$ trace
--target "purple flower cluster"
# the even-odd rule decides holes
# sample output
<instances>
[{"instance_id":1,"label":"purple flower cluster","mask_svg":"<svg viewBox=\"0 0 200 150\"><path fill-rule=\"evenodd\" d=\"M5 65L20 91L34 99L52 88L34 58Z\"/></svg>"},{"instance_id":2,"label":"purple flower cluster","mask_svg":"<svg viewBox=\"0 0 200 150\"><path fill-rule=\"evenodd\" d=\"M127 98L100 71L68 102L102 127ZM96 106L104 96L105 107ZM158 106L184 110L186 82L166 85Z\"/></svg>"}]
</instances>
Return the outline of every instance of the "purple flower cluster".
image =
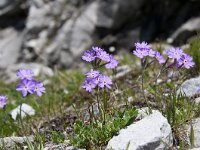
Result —
<instances>
[{"instance_id":1,"label":"purple flower cluster","mask_svg":"<svg viewBox=\"0 0 200 150\"><path fill-rule=\"evenodd\" d=\"M165 61L164 57L158 52L152 49L150 45L146 42L142 42L142 43L137 42L136 44L135 42L135 46L136 48L133 52L133 54L137 56L138 58L142 59L147 56L154 58L156 58L160 64L164 63Z\"/></svg>"},{"instance_id":2,"label":"purple flower cluster","mask_svg":"<svg viewBox=\"0 0 200 150\"><path fill-rule=\"evenodd\" d=\"M82 86L85 90L86 88L86 91L91 92L92 90L93 89L97 87L98 85L101 89L102 88L106 87L110 89L112 84L112 81L108 76L100 74L100 71L98 70L94 70L92 69L87 73L86 74L87 77Z\"/></svg>"},{"instance_id":3,"label":"purple flower cluster","mask_svg":"<svg viewBox=\"0 0 200 150\"><path fill-rule=\"evenodd\" d=\"M93 66L95 69L91 69L90 71L86 73L86 78L82 86L86 91L91 92L92 90L93 89L97 87L103 88L106 87L110 89L112 84L112 81L108 76L101 74L99 70L97 70L103 66L107 69L113 69L117 67L118 63L118 62L113 56L109 54L104 50L102 48L96 47L92 47L92 50L88 50L83 54L82 59L86 61L87 62L91 62ZM103 64L100 63L104 62L103 63Z\"/></svg>"},{"instance_id":4,"label":"purple flower cluster","mask_svg":"<svg viewBox=\"0 0 200 150\"><path fill-rule=\"evenodd\" d=\"M4 108L7 103L7 97L2 95L0 95L0 108Z\"/></svg>"},{"instance_id":5,"label":"purple flower cluster","mask_svg":"<svg viewBox=\"0 0 200 150\"><path fill-rule=\"evenodd\" d=\"M193 58L189 55L185 53L184 52L182 49L178 48L171 48L167 50L165 50L165 52L168 56L169 58L174 59L174 64L178 67L176 68L180 68L182 67L188 69L194 66L196 64L193 62Z\"/></svg>"},{"instance_id":6,"label":"purple flower cluster","mask_svg":"<svg viewBox=\"0 0 200 150\"><path fill-rule=\"evenodd\" d=\"M118 62L113 56L109 54L104 50L102 48L96 47L92 47L92 49L90 50L88 50L83 54L82 59L86 61L87 62L95 62L99 64L99 63L103 61L107 64L103 65L105 66L105 68L109 69L113 69L117 67L118 63Z\"/></svg>"},{"instance_id":7,"label":"purple flower cluster","mask_svg":"<svg viewBox=\"0 0 200 150\"><path fill-rule=\"evenodd\" d=\"M193 60L191 56L185 53L184 52L181 48L171 48L167 50L165 50L165 52L170 59L174 59L174 61L173 66L174 64L177 68L181 68L182 67L188 69L194 66L194 64ZM133 52L133 54L137 56L138 58L142 59L147 56L154 58L156 58L158 60L159 64L162 64L166 62L165 58L158 52L154 50L152 50L151 46L145 42L141 42L143 43L135 43L135 45L136 49Z\"/></svg>"},{"instance_id":8,"label":"purple flower cluster","mask_svg":"<svg viewBox=\"0 0 200 150\"><path fill-rule=\"evenodd\" d=\"M45 93L45 89L46 90L43 83L40 81L37 82L33 77L34 77L34 73L30 70L26 69L19 69L16 74L21 80L19 85L17 85L16 89L17 91L21 91L23 96L24 97L28 95L28 94L32 94L36 93L38 96L42 96L43 93Z\"/></svg>"}]
</instances>

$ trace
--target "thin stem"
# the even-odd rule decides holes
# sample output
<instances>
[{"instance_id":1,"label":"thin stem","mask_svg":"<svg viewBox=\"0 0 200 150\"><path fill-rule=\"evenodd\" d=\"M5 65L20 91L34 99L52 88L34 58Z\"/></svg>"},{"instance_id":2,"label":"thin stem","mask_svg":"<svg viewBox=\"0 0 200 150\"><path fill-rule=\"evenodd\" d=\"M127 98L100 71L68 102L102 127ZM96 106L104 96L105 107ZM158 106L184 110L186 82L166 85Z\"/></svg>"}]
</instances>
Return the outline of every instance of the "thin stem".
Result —
<instances>
[{"instance_id":1,"label":"thin stem","mask_svg":"<svg viewBox=\"0 0 200 150\"><path fill-rule=\"evenodd\" d=\"M157 81L159 77L162 73L167 67L165 67L169 59L168 57L165 62L161 67L161 68L154 81L155 82L157 83Z\"/></svg>"},{"instance_id":2,"label":"thin stem","mask_svg":"<svg viewBox=\"0 0 200 150\"><path fill-rule=\"evenodd\" d=\"M99 86L97 89L96 96L98 108L101 118L101 121L103 117L102 114L101 107L100 106L99 93Z\"/></svg>"},{"instance_id":3,"label":"thin stem","mask_svg":"<svg viewBox=\"0 0 200 150\"><path fill-rule=\"evenodd\" d=\"M19 115L20 119L20 123L23 129L23 127L24 127L22 119L22 102L20 102L20 117Z\"/></svg>"},{"instance_id":4,"label":"thin stem","mask_svg":"<svg viewBox=\"0 0 200 150\"><path fill-rule=\"evenodd\" d=\"M103 124L105 124L106 117L107 105L107 99L105 89L103 92L103 111L104 109L103 116Z\"/></svg>"},{"instance_id":5,"label":"thin stem","mask_svg":"<svg viewBox=\"0 0 200 150\"><path fill-rule=\"evenodd\" d=\"M151 108L150 108L149 104L145 95L144 83L144 79L145 67L145 62L147 62L142 60L144 59L141 60L142 68L142 80L141 78L142 86L142 91L144 99L148 107L148 111L150 111L147 113L151 114L152 112Z\"/></svg>"}]
</instances>

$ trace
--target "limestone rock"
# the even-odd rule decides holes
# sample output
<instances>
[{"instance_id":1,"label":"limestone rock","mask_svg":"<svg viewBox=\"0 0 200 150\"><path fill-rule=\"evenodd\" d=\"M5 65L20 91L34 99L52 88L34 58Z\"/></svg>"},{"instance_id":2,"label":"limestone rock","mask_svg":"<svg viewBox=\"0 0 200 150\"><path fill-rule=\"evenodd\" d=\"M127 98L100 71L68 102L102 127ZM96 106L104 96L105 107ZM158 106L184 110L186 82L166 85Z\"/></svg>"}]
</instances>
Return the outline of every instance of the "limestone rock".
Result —
<instances>
[{"instance_id":1,"label":"limestone rock","mask_svg":"<svg viewBox=\"0 0 200 150\"><path fill-rule=\"evenodd\" d=\"M8 28L1 31L0 32L0 68L7 68L7 67L16 63L20 55L20 52L22 44L23 38L23 34L19 32L18 32L13 28Z\"/></svg>"},{"instance_id":2,"label":"limestone rock","mask_svg":"<svg viewBox=\"0 0 200 150\"><path fill-rule=\"evenodd\" d=\"M24 103L22 105L21 104L21 109L19 105L17 108L13 109L10 113L13 119L16 120L17 116L20 115L21 112L21 118L23 118L27 116L28 114L28 116L32 116L35 115L35 110L30 106Z\"/></svg>"},{"instance_id":3,"label":"limestone rock","mask_svg":"<svg viewBox=\"0 0 200 150\"><path fill-rule=\"evenodd\" d=\"M186 95L186 96L190 97L196 94L197 91L200 86L200 76L198 77L186 80L187 81L183 82L179 89L178 88L177 94L181 93Z\"/></svg>"},{"instance_id":4,"label":"limestone rock","mask_svg":"<svg viewBox=\"0 0 200 150\"><path fill-rule=\"evenodd\" d=\"M159 112L155 112L150 115L139 121L134 123L126 128L119 131L119 135L115 136L109 141L106 149L108 150L109 148L115 150L123 149L132 150L142 150L146 149L151 150L162 150L170 148L167 146L172 146L172 133L171 128L166 118L162 116L163 115Z\"/></svg>"},{"instance_id":5,"label":"limestone rock","mask_svg":"<svg viewBox=\"0 0 200 150\"><path fill-rule=\"evenodd\" d=\"M34 137L33 136L19 137L11 136L13 137L10 137L0 138L0 148L2 146L9 149L14 149L16 144L22 144L26 142L26 141L33 142L34 141Z\"/></svg>"}]
</instances>

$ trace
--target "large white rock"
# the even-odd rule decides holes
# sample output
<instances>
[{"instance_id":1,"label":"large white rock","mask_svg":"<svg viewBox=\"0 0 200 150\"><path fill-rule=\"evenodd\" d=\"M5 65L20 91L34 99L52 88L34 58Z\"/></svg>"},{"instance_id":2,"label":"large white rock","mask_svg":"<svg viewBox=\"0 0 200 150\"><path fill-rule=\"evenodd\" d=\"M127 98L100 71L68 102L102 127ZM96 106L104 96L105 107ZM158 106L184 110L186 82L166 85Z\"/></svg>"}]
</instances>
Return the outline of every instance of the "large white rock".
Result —
<instances>
[{"instance_id":1,"label":"large white rock","mask_svg":"<svg viewBox=\"0 0 200 150\"><path fill-rule=\"evenodd\" d=\"M31 136L17 137L13 136L9 137L0 138L0 147L3 147L9 149L14 149L16 145L18 145L28 142L26 141L32 142L34 141L34 137L33 135L29 135Z\"/></svg>"},{"instance_id":2,"label":"large white rock","mask_svg":"<svg viewBox=\"0 0 200 150\"><path fill-rule=\"evenodd\" d=\"M184 82L183 83L180 87L177 92L177 94L181 93L184 94L189 97L194 95L196 94L198 89L200 86L200 76L198 77L189 79Z\"/></svg>"},{"instance_id":3,"label":"large white rock","mask_svg":"<svg viewBox=\"0 0 200 150\"><path fill-rule=\"evenodd\" d=\"M118 150L126 150L124 149L131 150L159 150L168 149L170 145L171 147L172 145L172 133L171 128L166 118L162 116L161 112L156 111L150 115L139 121L134 123L126 128L119 131L119 135L114 137L109 141L106 149L109 150L109 149Z\"/></svg>"},{"instance_id":4,"label":"large white rock","mask_svg":"<svg viewBox=\"0 0 200 150\"><path fill-rule=\"evenodd\" d=\"M16 120L17 116L20 115L20 110L21 112L21 118L23 118L27 116L28 114L28 116L32 116L35 115L35 110L30 106L24 103L23 103L20 109L20 105L16 108L11 111L10 113L13 119Z\"/></svg>"}]
</instances>

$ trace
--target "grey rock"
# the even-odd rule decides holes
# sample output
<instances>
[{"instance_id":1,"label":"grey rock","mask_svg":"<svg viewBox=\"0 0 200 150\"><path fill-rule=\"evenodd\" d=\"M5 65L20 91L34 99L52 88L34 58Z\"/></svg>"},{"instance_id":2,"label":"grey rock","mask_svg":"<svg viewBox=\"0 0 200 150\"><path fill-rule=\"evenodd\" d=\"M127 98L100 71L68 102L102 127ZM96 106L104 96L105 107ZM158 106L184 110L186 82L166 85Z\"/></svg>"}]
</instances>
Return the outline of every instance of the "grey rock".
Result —
<instances>
[{"instance_id":1,"label":"grey rock","mask_svg":"<svg viewBox=\"0 0 200 150\"><path fill-rule=\"evenodd\" d=\"M0 146L2 146L9 149L14 148L15 148L15 145L18 144L22 144L26 142L26 141L33 142L34 141L34 137L31 135L32 136L22 137L16 137L14 136L10 137L0 138Z\"/></svg>"},{"instance_id":2,"label":"grey rock","mask_svg":"<svg viewBox=\"0 0 200 150\"><path fill-rule=\"evenodd\" d=\"M15 64L17 61L20 55L20 52L22 44L23 38L23 34L19 32L18 32L13 28L8 28L1 31L0 32L0 69L4 69L11 65Z\"/></svg>"},{"instance_id":3,"label":"grey rock","mask_svg":"<svg viewBox=\"0 0 200 150\"><path fill-rule=\"evenodd\" d=\"M149 114L149 108L148 107L144 107L136 110L138 110L138 115L137 115L136 119L140 119L140 120L148 116ZM156 110L152 110L152 113L157 113L160 111Z\"/></svg>"},{"instance_id":4,"label":"grey rock","mask_svg":"<svg viewBox=\"0 0 200 150\"><path fill-rule=\"evenodd\" d=\"M20 10L20 8L21 4L25 1L21 0L1 0L0 3L0 17L9 13L13 13L19 10Z\"/></svg>"},{"instance_id":5,"label":"grey rock","mask_svg":"<svg viewBox=\"0 0 200 150\"><path fill-rule=\"evenodd\" d=\"M179 93L186 94L184 95L190 97L195 95L197 91L200 86L200 77L195 78L189 79L182 83L182 84L179 89L178 88L177 94L181 94Z\"/></svg>"},{"instance_id":6,"label":"grey rock","mask_svg":"<svg viewBox=\"0 0 200 150\"><path fill-rule=\"evenodd\" d=\"M14 109L10 112L11 116L14 120L16 120L18 115L22 118L22 119L28 115L28 116L32 116L35 115L35 111L32 107L27 104L23 103L23 104L18 106L18 107ZM21 114L21 117L20 115Z\"/></svg>"},{"instance_id":7,"label":"grey rock","mask_svg":"<svg viewBox=\"0 0 200 150\"><path fill-rule=\"evenodd\" d=\"M163 115L159 112L155 112L150 115L139 121L134 123L126 128L119 131L119 135L115 136L109 141L106 150L113 148L111 149L116 150L123 149L132 150L144 150L142 149L155 150L168 149L173 144L172 139L172 133L171 128L166 118L162 116Z\"/></svg>"},{"instance_id":8,"label":"grey rock","mask_svg":"<svg viewBox=\"0 0 200 150\"><path fill-rule=\"evenodd\" d=\"M196 33L196 32L200 31L200 17L195 17L197 18L192 18L186 22L181 25L167 40L168 43L175 43L186 42L186 40L190 37L195 35Z\"/></svg>"},{"instance_id":9,"label":"grey rock","mask_svg":"<svg viewBox=\"0 0 200 150\"><path fill-rule=\"evenodd\" d=\"M66 140L62 143L56 144L52 143L46 144L44 150L55 150L53 149L58 150L56 149L63 150L84 150L86 149L81 149L71 146L69 140Z\"/></svg>"}]
</instances>

